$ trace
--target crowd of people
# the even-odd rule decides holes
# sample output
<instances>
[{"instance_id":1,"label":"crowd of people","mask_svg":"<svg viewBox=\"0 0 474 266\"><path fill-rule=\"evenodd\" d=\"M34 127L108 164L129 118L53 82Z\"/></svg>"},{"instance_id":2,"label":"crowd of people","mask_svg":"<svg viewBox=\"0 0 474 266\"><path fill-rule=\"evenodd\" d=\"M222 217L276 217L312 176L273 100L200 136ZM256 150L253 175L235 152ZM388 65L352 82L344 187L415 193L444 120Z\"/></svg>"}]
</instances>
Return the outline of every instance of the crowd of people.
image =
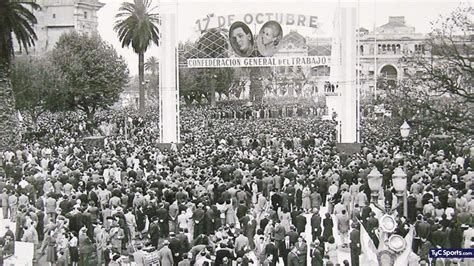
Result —
<instances>
[{"instance_id":1,"label":"crowd of people","mask_svg":"<svg viewBox=\"0 0 474 266\"><path fill-rule=\"evenodd\" d=\"M39 137L31 133L21 147L0 152L0 186L3 217L8 227L0 243L5 257L14 253L14 241L34 243L34 260L56 265L121 265L131 260L137 265L278 265L359 265L362 251L360 231L366 231L376 247L380 241L379 223L367 179L369 172L375 167L383 176L383 185L377 199L389 206L398 205L391 178L396 167L402 167L408 177L408 213L404 217L399 208L394 211L398 226L395 232L404 237L413 227L415 232L413 243L409 245L418 264L428 263L428 249L433 248L473 248L474 232L473 171L472 140L457 140L455 151L434 150L429 139L410 140L410 147L403 150L378 120L364 120L363 146L360 152L350 155L335 149L335 121L323 121L316 113L312 116L282 116L275 119L258 119L252 116L242 119L215 115L215 110L205 107L186 107L181 110L182 143L165 148L158 145L157 118L150 114L144 118L122 111L103 114L102 120L111 124L109 135L103 145L88 146L81 138L88 132L80 117L46 119L40 123L43 131ZM341 259L342 251L351 255Z\"/></svg>"}]
</instances>

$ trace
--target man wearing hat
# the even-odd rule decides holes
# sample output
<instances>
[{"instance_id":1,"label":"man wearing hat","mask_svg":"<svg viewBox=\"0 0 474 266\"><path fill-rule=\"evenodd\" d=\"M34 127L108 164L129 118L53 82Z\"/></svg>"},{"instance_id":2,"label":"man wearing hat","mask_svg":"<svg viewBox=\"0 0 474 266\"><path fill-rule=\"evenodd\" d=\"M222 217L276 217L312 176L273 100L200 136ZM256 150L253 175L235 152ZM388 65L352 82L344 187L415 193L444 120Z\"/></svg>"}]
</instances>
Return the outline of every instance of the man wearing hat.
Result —
<instances>
[{"instance_id":1,"label":"man wearing hat","mask_svg":"<svg viewBox=\"0 0 474 266\"><path fill-rule=\"evenodd\" d=\"M311 265L314 266L323 266L324 249L320 246L320 242L319 239L317 239L312 243L311 260Z\"/></svg>"},{"instance_id":2,"label":"man wearing hat","mask_svg":"<svg viewBox=\"0 0 474 266\"><path fill-rule=\"evenodd\" d=\"M164 240L163 245L163 247L159 250L158 255L158 256L160 259L160 265L163 266L172 266L174 265L174 261L172 252L170 248L169 247L170 243L168 240Z\"/></svg>"}]
</instances>

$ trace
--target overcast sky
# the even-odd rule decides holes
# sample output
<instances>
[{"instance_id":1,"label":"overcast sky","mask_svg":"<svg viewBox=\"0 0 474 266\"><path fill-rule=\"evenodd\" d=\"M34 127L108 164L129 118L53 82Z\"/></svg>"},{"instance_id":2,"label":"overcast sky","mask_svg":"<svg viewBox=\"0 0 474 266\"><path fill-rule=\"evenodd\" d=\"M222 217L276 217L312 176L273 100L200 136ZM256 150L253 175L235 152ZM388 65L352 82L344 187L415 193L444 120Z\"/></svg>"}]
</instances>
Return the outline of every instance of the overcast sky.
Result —
<instances>
[{"instance_id":1,"label":"overcast sky","mask_svg":"<svg viewBox=\"0 0 474 266\"><path fill-rule=\"evenodd\" d=\"M338 1L329 1L299 0L295 1L285 0L261 1L239 0L178 0L179 40L196 40L199 35L197 28L196 20L205 18L209 14L214 14L210 24L217 23L217 17L233 14L238 18L247 13L255 14L260 12L285 13L310 16L317 16L318 29L300 26L296 27L283 27L284 31L294 29L306 36L316 37L321 36L331 36L334 12L338 4ZM430 22L435 20L442 14L447 14L461 4L466 6L470 1L444 0L431 1L423 0L413 0L379 1L368 1L352 2L352 4L359 8L359 26L372 30L375 25L379 26L387 23L389 16L405 16L406 25L416 27L416 32L425 33L430 32ZM119 0L99 0L106 5L98 11L98 30L103 39L112 44L123 57L127 60L131 74L134 75L138 73L138 57L131 48L122 48L117 36L113 29L114 17L123 1ZM151 46L145 54L145 58L158 54L157 47ZM249 25L254 32L258 32L261 25ZM153 0L154 5L158 4L158 0ZM348 1L341 1L343 5Z\"/></svg>"}]
</instances>

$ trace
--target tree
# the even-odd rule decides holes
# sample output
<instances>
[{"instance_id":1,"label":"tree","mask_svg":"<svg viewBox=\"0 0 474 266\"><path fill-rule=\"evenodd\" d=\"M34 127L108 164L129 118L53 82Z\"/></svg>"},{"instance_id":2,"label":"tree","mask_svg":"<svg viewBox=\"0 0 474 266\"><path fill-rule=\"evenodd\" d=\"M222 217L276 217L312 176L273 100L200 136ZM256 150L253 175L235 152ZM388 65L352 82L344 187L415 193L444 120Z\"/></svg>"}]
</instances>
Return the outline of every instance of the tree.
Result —
<instances>
[{"instance_id":1,"label":"tree","mask_svg":"<svg viewBox=\"0 0 474 266\"><path fill-rule=\"evenodd\" d=\"M14 35L20 47L27 51L28 47L33 46L37 37L32 26L37 20L31 10L36 10L41 7L33 1L7 0L0 0L0 129L0 151L16 146L19 142L21 137L18 130L18 121L16 115L14 97L10 80L10 73L11 61L13 53L13 35Z\"/></svg>"},{"instance_id":2,"label":"tree","mask_svg":"<svg viewBox=\"0 0 474 266\"><path fill-rule=\"evenodd\" d=\"M129 79L129 72L125 60L119 56L113 47L104 41L96 34L90 35L71 32L61 36L52 52L52 61L58 68L63 76L66 83L64 87L55 91L54 96L61 103L58 107L64 110L78 110L83 111L86 115L89 123L93 122L94 115L97 110L107 108L117 101L121 92Z\"/></svg>"},{"instance_id":3,"label":"tree","mask_svg":"<svg viewBox=\"0 0 474 266\"><path fill-rule=\"evenodd\" d=\"M147 60L144 65L146 71L147 71L151 72L151 76L150 74L145 74L144 81L145 79L146 89L147 93L146 94L149 101L154 101L152 102L158 103L159 95L159 62L157 57L153 56L152 56L147 59Z\"/></svg>"},{"instance_id":4,"label":"tree","mask_svg":"<svg viewBox=\"0 0 474 266\"><path fill-rule=\"evenodd\" d=\"M224 94L228 96L231 85L234 78L234 69L230 68L182 68L179 73L180 95L188 105L194 101L200 102L205 98L211 105L215 105L215 96L216 92L220 95ZM227 57L227 50L228 46L226 38L226 31L221 29L213 29L207 30L197 42L188 41L179 45L181 60L184 61L190 58L218 58Z\"/></svg>"},{"instance_id":5,"label":"tree","mask_svg":"<svg viewBox=\"0 0 474 266\"><path fill-rule=\"evenodd\" d=\"M135 53L137 53L139 60L138 64L139 74L139 106L140 114L144 116L145 108L144 68L144 55L149 46L154 42L157 46L159 43L159 31L157 26L159 22L159 17L157 13L153 13L155 7L151 8L151 0L134 0L134 3L123 2L120 8L119 12L116 16L116 21L113 29L117 32L119 39L122 43L122 47L128 47L131 45Z\"/></svg>"},{"instance_id":6,"label":"tree","mask_svg":"<svg viewBox=\"0 0 474 266\"><path fill-rule=\"evenodd\" d=\"M153 56L152 56L148 58L144 65L145 70L151 72L152 76L156 76L158 75L159 67L159 62L157 57Z\"/></svg>"},{"instance_id":7,"label":"tree","mask_svg":"<svg viewBox=\"0 0 474 266\"><path fill-rule=\"evenodd\" d=\"M199 52L199 58L222 58L227 57L228 42L226 38L227 32L221 29L217 28L213 28L206 31L201 38L197 41L197 48ZM202 79L206 82L204 85L209 89L209 93L205 94L209 96L208 99L212 106L215 106L216 102L215 95L217 90L222 90L225 88L220 88L217 86L223 86L227 85L227 89L231 83L224 84L228 82L221 82L222 78L227 72L219 69L202 69L201 74L206 76Z\"/></svg>"},{"instance_id":8,"label":"tree","mask_svg":"<svg viewBox=\"0 0 474 266\"><path fill-rule=\"evenodd\" d=\"M474 72L472 66L473 59L472 52L474 29L472 18L473 11L472 7L463 8L459 7L447 17L443 16L432 24L433 29L424 45L429 54L418 51L414 56L403 58L403 63L408 65L415 69L410 77L399 83L395 88L387 89L387 100L392 109L393 116L403 119L412 120L412 123L419 125L427 135L435 130L454 132L469 136L474 134L473 126L474 122L473 114L474 108L473 80Z\"/></svg>"},{"instance_id":9,"label":"tree","mask_svg":"<svg viewBox=\"0 0 474 266\"><path fill-rule=\"evenodd\" d=\"M60 72L51 61L49 56L33 57L27 56L15 58L13 63L11 77L14 95L17 109L26 113L32 118L33 125L36 130L37 121L40 115L47 111L49 109L54 109L58 102L52 95L53 92L63 87L64 83Z\"/></svg>"}]
</instances>

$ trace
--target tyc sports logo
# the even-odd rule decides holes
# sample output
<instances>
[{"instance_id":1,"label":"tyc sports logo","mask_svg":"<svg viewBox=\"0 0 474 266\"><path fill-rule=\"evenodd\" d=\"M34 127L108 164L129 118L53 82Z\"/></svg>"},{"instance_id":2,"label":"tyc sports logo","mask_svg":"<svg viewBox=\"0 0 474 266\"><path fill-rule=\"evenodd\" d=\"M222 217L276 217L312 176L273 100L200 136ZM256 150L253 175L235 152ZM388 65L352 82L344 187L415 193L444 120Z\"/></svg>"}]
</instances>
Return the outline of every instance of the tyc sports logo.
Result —
<instances>
[{"instance_id":1,"label":"tyc sports logo","mask_svg":"<svg viewBox=\"0 0 474 266\"><path fill-rule=\"evenodd\" d=\"M474 258L474 249L470 248L468 249L430 249L429 252L429 258Z\"/></svg>"}]
</instances>

